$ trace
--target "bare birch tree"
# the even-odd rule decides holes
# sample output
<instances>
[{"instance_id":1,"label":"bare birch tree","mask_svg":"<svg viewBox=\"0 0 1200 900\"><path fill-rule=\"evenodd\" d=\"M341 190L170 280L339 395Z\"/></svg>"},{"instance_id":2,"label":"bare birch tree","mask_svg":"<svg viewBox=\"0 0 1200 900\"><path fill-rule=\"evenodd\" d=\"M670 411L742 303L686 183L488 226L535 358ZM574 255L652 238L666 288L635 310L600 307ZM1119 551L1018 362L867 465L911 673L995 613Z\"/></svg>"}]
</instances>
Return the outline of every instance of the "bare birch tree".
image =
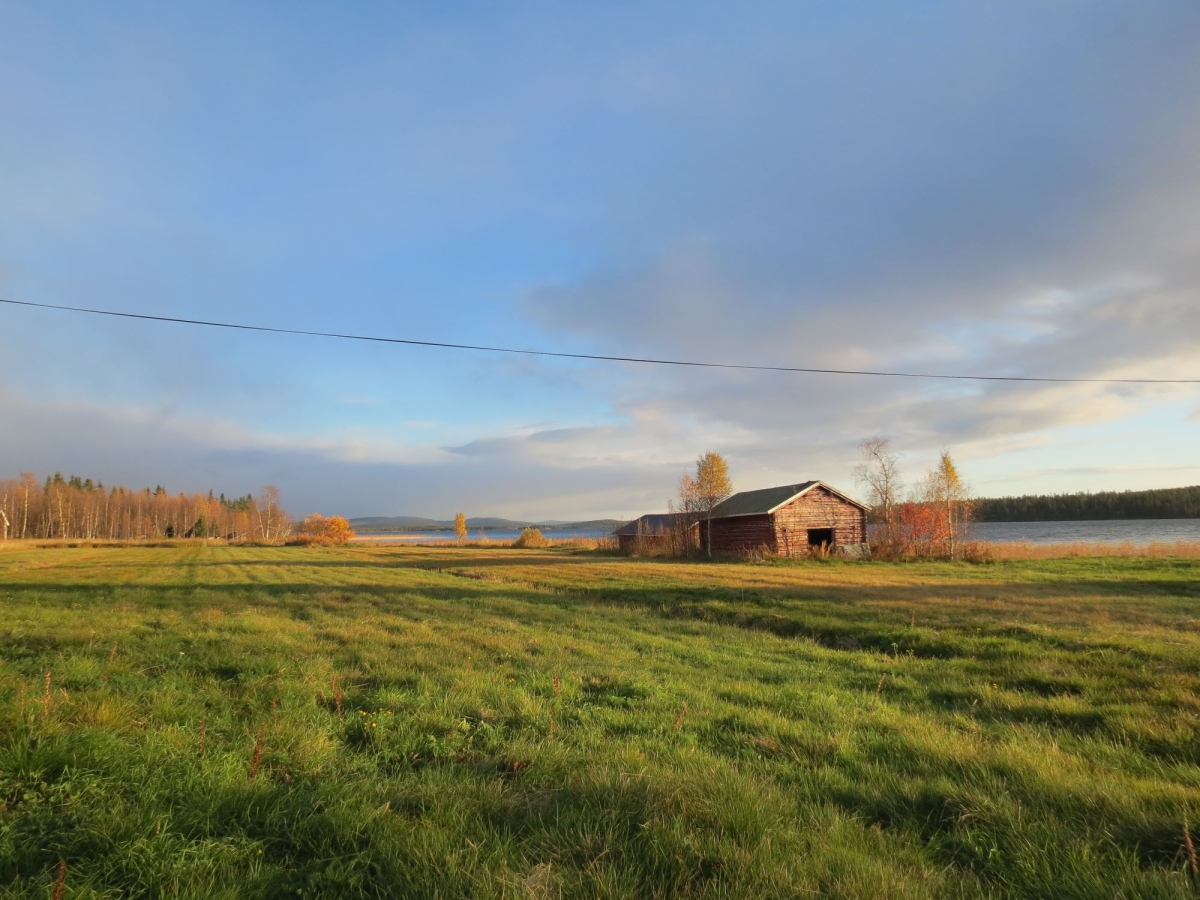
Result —
<instances>
[{"instance_id":1,"label":"bare birch tree","mask_svg":"<svg viewBox=\"0 0 1200 900\"><path fill-rule=\"evenodd\" d=\"M37 478L35 473L29 472L21 472L20 477L23 496L22 522L21 527L20 536L23 540L27 535L29 518L29 507L30 491L37 488Z\"/></svg>"},{"instance_id":2,"label":"bare birch tree","mask_svg":"<svg viewBox=\"0 0 1200 900\"><path fill-rule=\"evenodd\" d=\"M899 468L899 455L894 452L889 438L873 437L862 441L858 447L863 460L855 467L853 474L857 482L865 486L867 491L867 501L877 522L889 528L893 525L895 508L900 501L902 483Z\"/></svg>"},{"instance_id":3,"label":"bare birch tree","mask_svg":"<svg viewBox=\"0 0 1200 900\"><path fill-rule=\"evenodd\" d=\"M674 516L671 531L671 551L673 555L690 556L697 547L694 535L696 526L700 519L701 511L699 498L695 480L689 473L684 473L680 478L676 497L671 500L668 505L669 512Z\"/></svg>"}]
</instances>

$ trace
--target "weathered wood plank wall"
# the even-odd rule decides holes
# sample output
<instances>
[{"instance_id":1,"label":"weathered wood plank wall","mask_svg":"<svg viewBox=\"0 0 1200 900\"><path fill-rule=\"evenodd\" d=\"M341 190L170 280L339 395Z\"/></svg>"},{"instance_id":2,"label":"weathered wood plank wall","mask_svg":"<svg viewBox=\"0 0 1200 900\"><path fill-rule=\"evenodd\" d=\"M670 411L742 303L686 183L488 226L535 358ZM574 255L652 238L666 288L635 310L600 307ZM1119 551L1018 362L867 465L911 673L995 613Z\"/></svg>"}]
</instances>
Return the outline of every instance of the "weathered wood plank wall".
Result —
<instances>
[{"instance_id":1,"label":"weathered wood plank wall","mask_svg":"<svg viewBox=\"0 0 1200 900\"><path fill-rule=\"evenodd\" d=\"M709 546L708 528L711 527L711 555L735 555L765 547L775 551L775 532L769 514L739 516L701 521L700 546L702 552L708 552Z\"/></svg>"},{"instance_id":2,"label":"weathered wood plank wall","mask_svg":"<svg viewBox=\"0 0 1200 900\"><path fill-rule=\"evenodd\" d=\"M791 556L802 555L808 552L808 529L831 528L834 532L834 543L839 545L860 544L866 542L866 514L864 510L838 497L821 486L817 486L785 507L776 511L773 516L776 535L777 552Z\"/></svg>"}]
</instances>

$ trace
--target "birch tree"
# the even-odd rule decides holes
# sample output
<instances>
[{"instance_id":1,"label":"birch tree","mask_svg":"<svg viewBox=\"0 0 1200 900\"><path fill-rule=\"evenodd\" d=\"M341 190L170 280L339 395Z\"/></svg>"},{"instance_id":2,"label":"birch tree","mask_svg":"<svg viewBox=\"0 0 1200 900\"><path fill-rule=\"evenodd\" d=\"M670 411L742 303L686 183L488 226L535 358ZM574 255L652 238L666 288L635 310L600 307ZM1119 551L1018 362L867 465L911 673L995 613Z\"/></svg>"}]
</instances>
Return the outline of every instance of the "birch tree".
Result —
<instances>
[{"instance_id":1,"label":"birch tree","mask_svg":"<svg viewBox=\"0 0 1200 900\"><path fill-rule=\"evenodd\" d=\"M899 456L893 450L889 438L873 437L862 441L858 446L862 460L855 468L853 473L857 482L865 486L867 493L867 501L876 520L887 528L893 524L895 509L900 500L902 484L899 468Z\"/></svg>"},{"instance_id":2,"label":"birch tree","mask_svg":"<svg viewBox=\"0 0 1200 900\"><path fill-rule=\"evenodd\" d=\"M964 528L970 522L972 510L969 487L964 483L948 450L942 450L937 464L927 474L923 488L924 501L934 513L938 521L938 531L943 537L947 554L950 559L955 559Z\"/></svg>"},{"instance_id":3,"label":"birch tree","mask_svg":"<svg viewBox=\"0 0 1200 900\"><path fill-rule=\"evenodd\" d=\"M729 477L727 461L719 454L711 451L703 454L697 459L694 483L699 507L706 516L718 505L732 494L732 485Z\"/></svg>"},{"instance_id":4,"label":"birch tree","mask_svg":"<svg viewBox=\"0 0 1200 900\"><path fill-rule=\"evenodd\" d=\"M695 476L686 473L681 477L676 498L670 505L670 510L678 515L676 528L678 549L682 549L685 555L694 545L691 535L696 523L709 518L713 509L732 493L732 485L729 477L727 461L719 454L709 451L697 458ZM711 556L711 535L710 533L705 552Z\"/></svg>"}]
</instances>

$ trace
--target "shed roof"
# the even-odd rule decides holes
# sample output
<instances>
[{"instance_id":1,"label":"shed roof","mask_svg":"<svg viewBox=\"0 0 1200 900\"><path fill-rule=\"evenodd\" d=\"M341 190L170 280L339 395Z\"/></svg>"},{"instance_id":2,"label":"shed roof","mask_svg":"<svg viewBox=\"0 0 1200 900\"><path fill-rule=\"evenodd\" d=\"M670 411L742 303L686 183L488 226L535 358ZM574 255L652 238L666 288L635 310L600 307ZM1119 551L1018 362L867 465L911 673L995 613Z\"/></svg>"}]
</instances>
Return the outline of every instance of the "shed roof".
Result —
<instances>
[{"instance_id":1,"label":"shed roof","mask_svg":"<svg viewBox=\"0 0 1200 900\"><path fill-rule=\"evenodd\" d=\"M772 513L813 488L817 486L821 486L836 496L862 509L868 509L865 505L818 480L737 493L716 506L711 513L711 518L722 518L746 515L758 515Z\"/></svg>"},{"instance_id":2,"label":"shed roof","mask_svg":"<svg viewBox=\"0 0 1200 900\"><path fill-rule=\"evenodd\" d=\"M647 514L618 528L613 532L614 536L654 535L668 531L673 528L682 515L677 513L667 513L663 514Z\"/></svg>"}]
</instances>

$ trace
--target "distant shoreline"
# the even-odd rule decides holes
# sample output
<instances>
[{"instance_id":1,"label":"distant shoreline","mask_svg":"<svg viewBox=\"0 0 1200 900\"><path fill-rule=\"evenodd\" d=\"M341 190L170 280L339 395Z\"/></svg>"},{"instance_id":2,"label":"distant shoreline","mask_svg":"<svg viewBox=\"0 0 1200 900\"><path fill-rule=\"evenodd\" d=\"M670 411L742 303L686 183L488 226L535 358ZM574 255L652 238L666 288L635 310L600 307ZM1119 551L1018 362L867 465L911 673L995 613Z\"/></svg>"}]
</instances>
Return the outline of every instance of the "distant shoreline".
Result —
<instances>
[{"instance_id":1,"label":"distant shoreline","mask_svg":"<svg viewBox=\"0 0 1200 900\"><path fill-rule=\"evenodd\" d=\"M990 498L979 498L974 501L975 519L981 522L1077 522L1100 521L1183 520L1200 518L1200 486L1134 491L1031 495Z\"/></svg>"},{"instance_id":2,"label":"distant shoreline","mask_svg":"<svg viewBox=\"0 0 1200 900\"><path fill-rule=\"evenodd\" d=\"M445 544L457 542L453 530L432 530L398 529L391 531L356 532L355 542L374 545L395 544ZM507 545L518 539L523 529L505 528L482 529L472 528L461 542L466 545L496 544ZM565 528L553 529L540 529L546 538L552 542L593 541L611 537L611 529L605 528L576 529Z\"/></svg>"},{"instance_id":3,"label":"distant shoreline","mask_svg":"<svg viewBox=\"0 0 1200 900\"><path fill-rule=\"evenodd\" d=\"M568 522L539 523L481 517L467 520L467 526L470 533L520 530L524 528L536 528L545 533L568 531L612 531L624 525L629 520L602 519ZM453 534L455 524L451 521L422 520L418 517L362 517L349 519L352 529L359 534Z\"/></svg>"}]
</instances>

